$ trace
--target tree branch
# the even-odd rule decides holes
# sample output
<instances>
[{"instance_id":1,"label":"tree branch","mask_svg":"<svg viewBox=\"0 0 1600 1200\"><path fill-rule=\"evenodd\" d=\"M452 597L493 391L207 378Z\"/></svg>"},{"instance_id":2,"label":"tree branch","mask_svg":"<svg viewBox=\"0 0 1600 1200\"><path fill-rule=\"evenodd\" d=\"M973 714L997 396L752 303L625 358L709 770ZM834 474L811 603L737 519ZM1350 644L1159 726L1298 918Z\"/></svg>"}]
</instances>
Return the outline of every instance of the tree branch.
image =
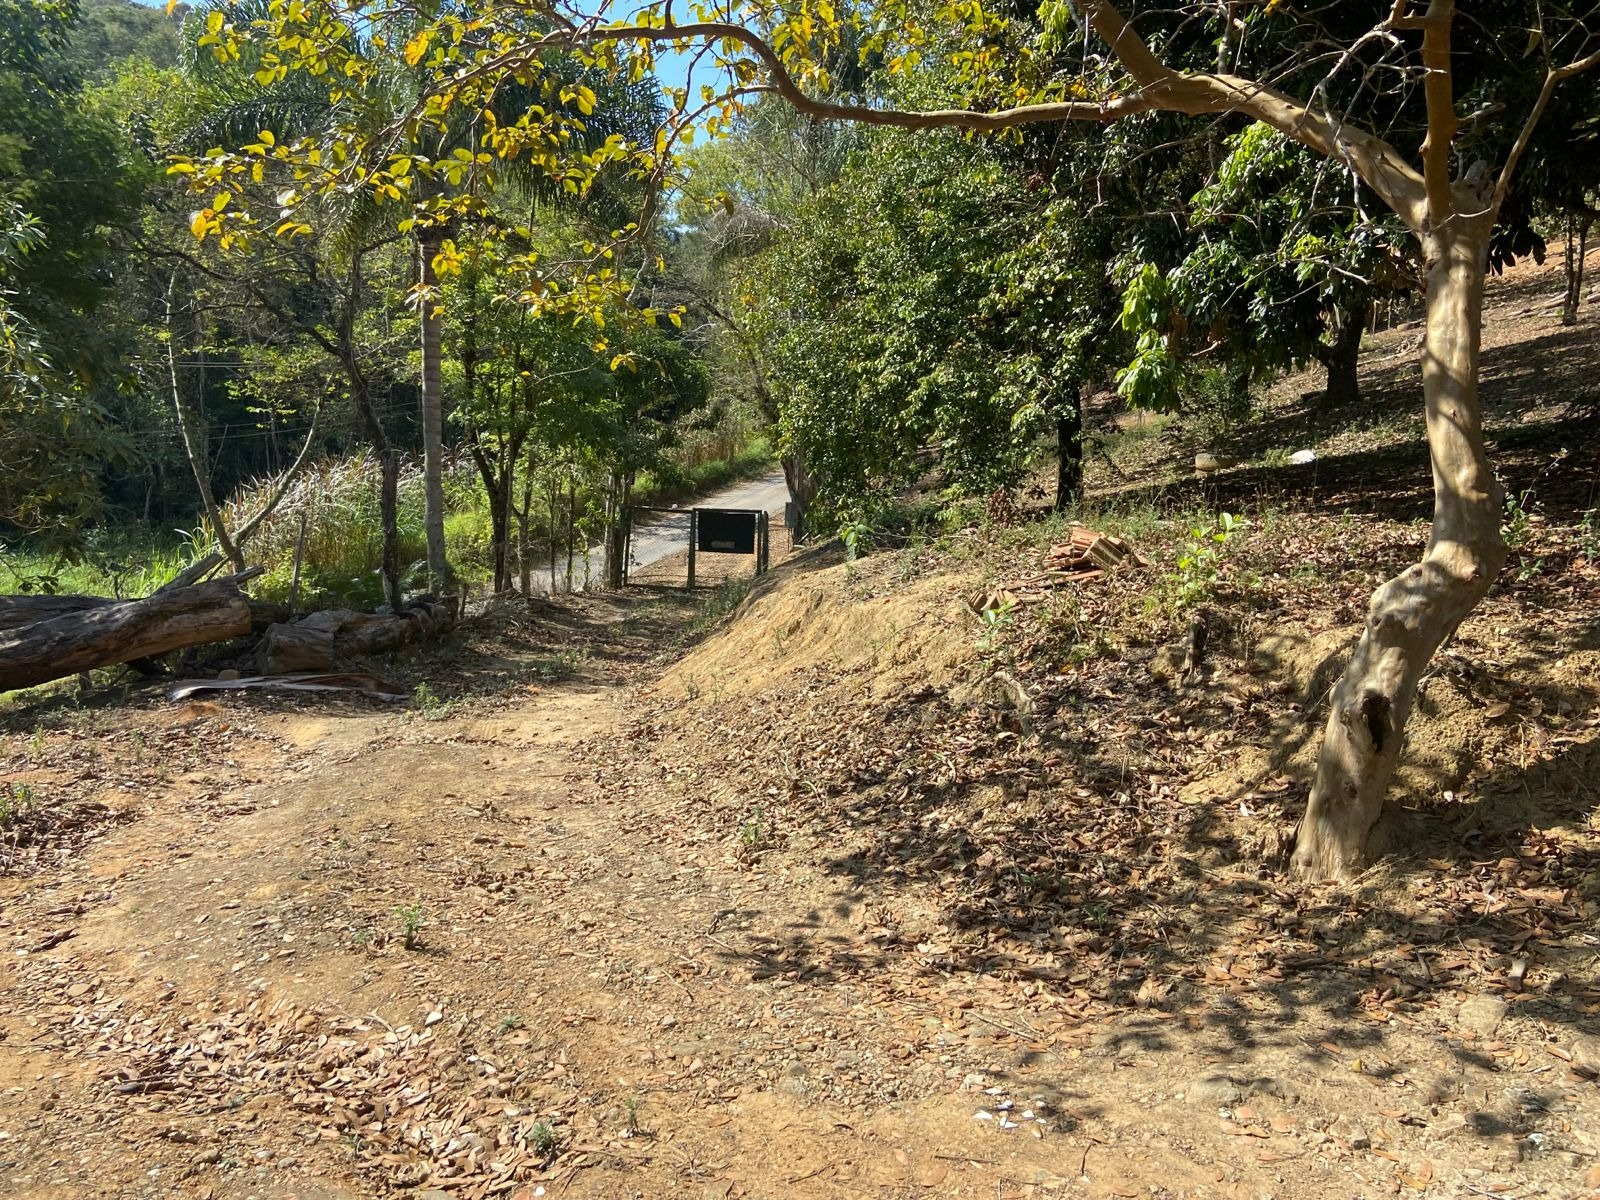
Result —
<instances>
[{"instance_id":1,"label":"tree branch","mask_svg":"<svg viewBox=\"0 0 1600 1200\"><path fill-rule=\"evenodd\" d=\"M1600 50L1585 57L1548 71L1540 91L1502 167L1493 190L1491 202L1491 214L1496 216L1509 190L1511 182L1535 130L1558 84L1564 80L1600 65Z\"/></svg>"},{"instance_id":2,"label":"tree branch","mask_svg":"<svg viewBox=\"0 0 1600 1200\"><path fill-rule=\"evenodd\" d=\"M985 112L967 109L912 111L822 100L806 94L764 36L738 23L713 21L659 26L602 23L598 17L565 29L557 30L479 65L476 72L493 72L518 66L548 50L615 41L676 42L700 40L738 44L758 59L771 80L772 90L802 114L820 120L838 120L911 129L960 128L992 133L1020 125L1074 120L1107 123L1142 112L1168 111L1190 115L1240 113L1265 123L1323 155L1349 164L1414 230L1420 230L1427 200L1422 175L1393 147L1369 131L1351 128L1263 83L1228 74L1181 73L1164 65L1116 8L1104 0L1082 0L1089 24L1135 81L1139 90L1099 100L1038 103Z\"/></svg>"},{"instance_id":3,"label":"tree branch","mask_svg":"<svg viewBox=\"0 0 1600 1200\"><path fill-rule=\"evenodd\" d=\"M1436 230L1458 213L1450 170L1450 159L1453 143L1460 124L1454 105L1451 54L1451 28L1455 7L1455 0L1429 0L1427 12L1423 18L1412 18L1422 29L1422 61L1424 69L1424 94L1427 118L1427 133L1421 150L1430 226ZM1396 13L1403 7L1403 0L1396 0Z\"/></svg>"}]
</instances>

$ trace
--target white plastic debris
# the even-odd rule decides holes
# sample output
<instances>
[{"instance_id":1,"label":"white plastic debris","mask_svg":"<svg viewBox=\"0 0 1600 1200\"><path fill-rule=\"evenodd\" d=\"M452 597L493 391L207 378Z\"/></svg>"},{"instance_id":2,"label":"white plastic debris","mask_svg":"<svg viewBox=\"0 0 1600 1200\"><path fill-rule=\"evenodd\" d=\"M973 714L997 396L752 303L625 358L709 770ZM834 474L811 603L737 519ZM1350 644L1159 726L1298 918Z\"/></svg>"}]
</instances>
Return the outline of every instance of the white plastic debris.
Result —
<instances>
[{"instance_id":1,"label":"white plastic debris","mask_svg":"<svg viewBox=\"0 0 1600 1200\"><path fill-rule=\"evenodd\" d=\"M1314 451L1307 449L1294 452L1290 457L1289 461L1295 465L1306 465L1315 462L1317 457Z\"/></svg>"}]
</instances>

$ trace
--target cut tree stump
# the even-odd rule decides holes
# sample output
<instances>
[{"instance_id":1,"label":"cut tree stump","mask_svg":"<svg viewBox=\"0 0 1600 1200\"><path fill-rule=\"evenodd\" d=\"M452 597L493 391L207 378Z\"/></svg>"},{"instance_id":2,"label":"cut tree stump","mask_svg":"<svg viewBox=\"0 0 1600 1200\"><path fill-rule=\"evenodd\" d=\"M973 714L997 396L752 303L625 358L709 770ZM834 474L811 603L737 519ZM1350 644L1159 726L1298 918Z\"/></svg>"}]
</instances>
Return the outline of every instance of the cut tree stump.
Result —
<instances>
[{"instance_id":1,"label":"cut tree stump","mask_svg":"<svg viewBox=\"0 0 1600 1200\"><path fill-rule=\"evenodd\" d=\"M100 604L0 631L0 692L30 687L97 668L149 658L188 646L223 641L249 634L253 628L250 604L239 590L239 576L157 593L144 599Z\"/></svg>"}]
</instances>

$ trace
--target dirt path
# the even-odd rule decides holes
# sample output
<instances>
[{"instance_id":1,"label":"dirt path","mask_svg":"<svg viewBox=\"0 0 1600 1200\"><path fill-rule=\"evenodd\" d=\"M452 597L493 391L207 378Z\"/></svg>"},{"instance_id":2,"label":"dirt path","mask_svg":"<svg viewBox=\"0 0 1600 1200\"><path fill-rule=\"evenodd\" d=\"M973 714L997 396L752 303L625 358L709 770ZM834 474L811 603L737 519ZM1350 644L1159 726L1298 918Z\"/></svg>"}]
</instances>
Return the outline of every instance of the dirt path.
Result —
<instances>
[{"instance_id":1,"label":"dirt path","mask_svg":"<svg viewBox=\"0 0 1600 1200\"><path fill-rule=\"evenodd\" d=\"M424 715L339 705L298 709L236 696L213 704L118 710L113 723L6 742L9 767L39 784L91 779L103 801L132 811L82 853L0 884L0 1190L24 1200L95 1196L329 1200L401 1194L435 1200L481 1197L1339 1196L1389 1194L1407 1178L1426 1191L1438 1157L1463 1154L1484 1187L1518 1183L1527 1105L1571 1128L1562 1064L1486 1030L1452 1046L1433 1029L1394 1027L1310 993L1292 1018L1226 988L1198 1008L1105 1014L1089 977L964 966L928 889L826 869L839 848L824 831L789 830L778 845L761 814L770 797L752 765L782 750L749 740L695 739L696 769L683 764L678 729L650 725L652 679L638 660L662 629L635 629L654 602L636 597L581 610L593 654L563 683L520 682L544 661L493 645L469 651L505 678L499 691ZM1540 1172L1542 1195L1579 1195L1592 1162L1574 1152Z\"/></svg>"}]
</instances>

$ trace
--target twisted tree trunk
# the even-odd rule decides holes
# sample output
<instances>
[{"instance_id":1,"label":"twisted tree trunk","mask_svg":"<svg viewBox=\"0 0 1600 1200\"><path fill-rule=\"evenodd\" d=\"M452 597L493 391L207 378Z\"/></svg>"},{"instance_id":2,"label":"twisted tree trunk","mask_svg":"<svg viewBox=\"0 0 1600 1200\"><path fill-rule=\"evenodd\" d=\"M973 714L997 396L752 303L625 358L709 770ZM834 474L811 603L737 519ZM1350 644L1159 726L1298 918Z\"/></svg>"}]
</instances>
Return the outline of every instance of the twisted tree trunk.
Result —
<instances>
[{"instance_id":1,"label":"twisted tree trunk","mask_svg":"<svg viewBox=\"0 0 1600 1200\"><path fill-rule=\"evenodd\" d=\"M1427 309L1422 367L1425 413L1435 492L1433 527L1423 559L1377 589L1351 662L1334 691L1314 786L1297 838L1293 866L1312 880L1343 877L1362 865L1366 844L1402 749L1404 731L1420 677L1433 654L1488 592L1508 554L1500 530L1503 497L1485 452L1478 381L1484 275L1489 229L1488 219L1454 216L1425 238Z\"/></svg>"}]
</instances>

